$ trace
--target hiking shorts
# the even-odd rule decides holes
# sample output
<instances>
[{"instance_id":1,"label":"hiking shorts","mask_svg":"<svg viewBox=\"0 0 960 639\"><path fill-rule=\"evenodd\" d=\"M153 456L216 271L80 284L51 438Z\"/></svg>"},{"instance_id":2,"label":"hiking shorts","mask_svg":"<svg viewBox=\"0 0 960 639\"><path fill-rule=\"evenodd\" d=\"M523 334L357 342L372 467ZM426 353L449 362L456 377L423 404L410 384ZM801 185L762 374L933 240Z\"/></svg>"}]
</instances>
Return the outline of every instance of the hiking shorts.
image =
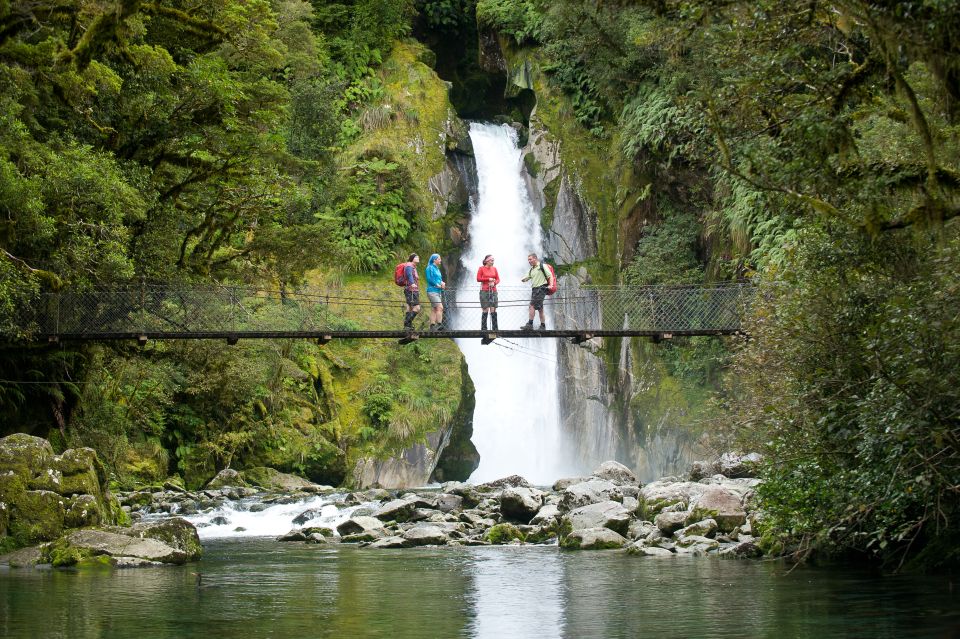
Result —
<instances>
[{"instance_id":1,"label":"hiking shorts","mask_svg":"<svg viewBox=\"0 0 960 639\"><path fill-rule=\"evenodd\" d=\"M485 291L481 290L479 295L480 303L482 309L487 309L489 308L496 309L498 305L498 294L496 290Z\"/></svg>"},{"instance_id":2,"label":"hiking shorts","mask_svg":"<svg viewBox=\"0 0 960 639\"><path fill-rule=\"evenodd\" d=\"M544 299L545 299L548 287L546 285L532 288L532 294L530 304L533 309L539 311L543 310Z\"/></svg>"},{"instance_id":3,"label":"hiking shorts","mask_svg":"<svg viewBox=\"0 0 960 639\"><path fill-rule=\"evenodd\" d=\"M420 305L419 290L405 290L405 297L407 305L411 307L415 307Z\"/></svg>"},{"instance_id":4,"label":"hiking shorts","mask_svg":"<svg viewBox=\"0 0 960 639\"><path fill-rule=\"evenodd\" d=\"M428 292L427 295L430 302L433 308L436 308L442 305L442 294L437 292Z\"/></svg>"}]
</instances>

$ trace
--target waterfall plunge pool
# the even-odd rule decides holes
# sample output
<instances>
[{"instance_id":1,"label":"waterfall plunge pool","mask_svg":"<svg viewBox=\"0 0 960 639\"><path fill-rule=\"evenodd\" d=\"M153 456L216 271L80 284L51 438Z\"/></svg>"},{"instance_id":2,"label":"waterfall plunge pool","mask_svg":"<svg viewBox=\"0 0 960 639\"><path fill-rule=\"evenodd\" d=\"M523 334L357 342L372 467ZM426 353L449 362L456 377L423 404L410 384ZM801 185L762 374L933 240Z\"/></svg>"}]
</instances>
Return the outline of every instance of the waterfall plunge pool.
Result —
<instances>
[{"instance_id":1,"label":"waterfall plunge pool","mask_svg":"<svg viewBox=\"0 0 960 639\"><path fill-rule=\"evenodd\" d=\"M778 562L724 560L706 557L632 557L616 551L566 552L553 547L519 546L374 550L342 545L313 545L277 542L269 538L230 538L205 541L204 560L187 566L120 570L0 570L0 634L5 637L134 637L145 638L216 637L478 637L482 638L619 637L955 637L960 629L960 615L952 582L946 577L882 576L857 570L802 567L792 570Z\"/></svg>"}]
</instances>

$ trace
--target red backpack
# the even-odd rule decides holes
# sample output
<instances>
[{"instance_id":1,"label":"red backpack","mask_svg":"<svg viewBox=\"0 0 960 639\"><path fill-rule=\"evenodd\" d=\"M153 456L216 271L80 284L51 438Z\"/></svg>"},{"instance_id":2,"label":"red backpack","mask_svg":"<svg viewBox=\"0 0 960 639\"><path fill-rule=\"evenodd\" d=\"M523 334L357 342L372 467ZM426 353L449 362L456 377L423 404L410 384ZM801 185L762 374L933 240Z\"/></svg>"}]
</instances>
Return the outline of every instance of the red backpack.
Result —
<instances>
[{"instance_id":1,"label":"red backpack","mask_svg":"<svg viewBox=\"0 0 960 639\"><path fill-rule=\"evenodd\" d=\"M546 268L549 269L550 275L543 269L544 264L542 261L540 265L548 282L548 287L546 293L548 295L554 295L557 291L558 285L558 281L556 277L554 268L551 264L546 264Z\"/></svg>"},{"instance_id":2,"label":"red backpack","mask_svg":"<svg viewBox=\"0 0 960 639\"><path fill-rule=\"evenodd\" d=\"M412 263L409 262L405 262L403 263L399 263L395 268L394 274L394 278L395 284L402 287L406 287L407 283L405 273L405 268Z\"/></svg>"}]
</instances>

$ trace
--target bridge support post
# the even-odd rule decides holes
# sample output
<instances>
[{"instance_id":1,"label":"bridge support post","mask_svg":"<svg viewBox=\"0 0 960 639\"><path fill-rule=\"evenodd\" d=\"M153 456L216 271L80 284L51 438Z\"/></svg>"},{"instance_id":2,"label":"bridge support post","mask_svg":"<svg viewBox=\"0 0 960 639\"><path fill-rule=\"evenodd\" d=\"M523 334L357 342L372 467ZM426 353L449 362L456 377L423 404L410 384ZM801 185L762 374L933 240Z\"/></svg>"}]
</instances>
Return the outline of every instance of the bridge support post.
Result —
<instances>
[{"instance_id":1,"label":"bridge support post","mask_svg":"<svg viewBox=\"0 0 960 639\"><path fill-rule=\"evenodd\" d=\"M142 334L137 337L137 342L139 347L145 347L148 341L148 337Z\"/></svg>"},{"instance_id":2,"label":"bridge support post","mask_svg":"<svg viewBox=\"0 0 960 639\"><path fill-rule=\"evenodd\" d=\"M332 340L332 336L328 335L325 335L321 336L316 339L316 343L321 346L322 346L328 343Z\"/></svg>"},{"instance_id":3,"label":"bridge support post","mask_svg":"<svg viewBox=\"0 0 960 639\"><path fill-rule=\"evenodd\" d=\"M239 339L237 336L230 336L226 338L226 341L228 345L232 346L237 344Z\"/></svg>"}]
</instances>

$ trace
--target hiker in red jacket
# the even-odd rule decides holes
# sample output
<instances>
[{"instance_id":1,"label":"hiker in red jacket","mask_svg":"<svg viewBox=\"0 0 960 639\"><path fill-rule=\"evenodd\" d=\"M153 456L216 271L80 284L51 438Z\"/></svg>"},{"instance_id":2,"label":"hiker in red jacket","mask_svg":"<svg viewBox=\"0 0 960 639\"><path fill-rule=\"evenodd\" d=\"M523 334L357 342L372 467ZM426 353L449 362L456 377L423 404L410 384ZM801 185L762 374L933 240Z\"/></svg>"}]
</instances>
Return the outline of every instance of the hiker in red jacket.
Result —
<instances>
[{"instance_id":1,"label":"hiker in red jacket","mask_svg":"<svg viewBox=\"0 0 960 639\"><path fill-rule=\"evenodd\" d=\"M488 254L483 259L482 265L479 267L476 278L478 282L481 282L480 301L482 312L481 330L487 330L487 318L490 314L491 330L498 331L497 313L498 299L497 286L501 280L494 264L494 257Z\"/></svg>"}]
</instances>

